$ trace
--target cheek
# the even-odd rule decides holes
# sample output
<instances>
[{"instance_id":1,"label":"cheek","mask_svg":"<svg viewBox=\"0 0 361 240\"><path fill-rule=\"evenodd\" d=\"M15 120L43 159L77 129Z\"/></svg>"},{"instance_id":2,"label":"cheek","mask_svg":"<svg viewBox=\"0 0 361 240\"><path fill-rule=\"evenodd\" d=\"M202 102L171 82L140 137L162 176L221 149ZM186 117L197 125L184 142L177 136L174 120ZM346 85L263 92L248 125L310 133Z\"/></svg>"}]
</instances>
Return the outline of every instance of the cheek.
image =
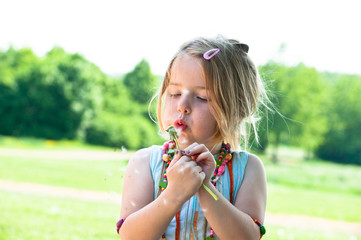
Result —
<instances>
[{"instance_id":1,"label":"cheek","mask_svg":"<svg viewBox=\"0 0 361 240\"><path fill-rule=\"evenodd\" d=\"M165 102L162 112L162 123L164 127L165 128L166 128L171 124L172 120L171 115L172 117L172 109L173 109L171 105L170 106L169 101L165 101Z\"/></svg>"},{"instance_id":2,"label":"cheek","mask_svg":"<svg viewBox=\"0 0 361 240\"><path fill-rule=\"evenodd\" d=\"M212 113L208 110L209 111L205 111L207 112L203 114L203 118L206 119L207 124L208 122L208 126L210 129L214 129L216 132L216 129L218 129L217 121L216 120Z\"/></svg>"}]
</instances>

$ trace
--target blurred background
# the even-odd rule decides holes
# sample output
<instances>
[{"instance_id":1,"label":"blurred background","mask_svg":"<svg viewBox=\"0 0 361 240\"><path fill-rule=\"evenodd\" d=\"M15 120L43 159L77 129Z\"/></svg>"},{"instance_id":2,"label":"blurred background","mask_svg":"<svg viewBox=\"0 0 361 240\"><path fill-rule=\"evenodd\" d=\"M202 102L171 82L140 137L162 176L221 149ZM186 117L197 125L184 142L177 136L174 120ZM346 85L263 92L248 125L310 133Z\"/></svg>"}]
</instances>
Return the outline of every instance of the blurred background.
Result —
<instances>
[{"instance_id":1,"label":"blurred background","mask_svg":"<svg viewBox=\"0 0 361 240\"><path fill-rule=\"evenodd\" d=\"M116 239L115 226L120 211L122 180L129 158L136 149L164 142L148 113L155 119L155 105L149 103L163 77L172 56L183 42L198 36L214 37L219 34L247 43L250 47L249 54L256 64L269 91L269 96L280 114L262 109L262 119L259 123L260 142L251 141L250 151L260 156L265 165L268 183L268 200L265 224L268 232L262 239L361 239L361 70L359 58L361 54L361 36L358 31L361 20L357 1L312 1L258 0L246 2L228 0L136 1L50 1L0 0L0 240L33 239Z\"/></svg>"}]
</instances>

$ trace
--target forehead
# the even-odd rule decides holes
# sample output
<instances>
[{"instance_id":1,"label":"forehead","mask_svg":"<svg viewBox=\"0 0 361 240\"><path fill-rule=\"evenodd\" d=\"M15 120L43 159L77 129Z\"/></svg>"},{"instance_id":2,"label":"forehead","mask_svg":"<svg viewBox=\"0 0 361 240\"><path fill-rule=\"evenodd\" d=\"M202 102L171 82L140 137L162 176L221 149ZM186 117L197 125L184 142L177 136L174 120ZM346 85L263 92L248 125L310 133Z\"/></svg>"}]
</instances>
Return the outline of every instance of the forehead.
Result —
<instances>
[{"instance_id":1,"label":"forehead","mask_svg":"<svg viewBox=\"0 0 361 240\"><path fill-rule=\"evenodd\" d=\"M171 73L169 81L169 84L177 84L175 85L183 84L181 85L188 84L194 84L198 85L205 86L205 78L204 76L202 63L201 59L187 55L183 55L181 56L176 58L173 64L171 69Z\"/></svg>"}]
</instances>

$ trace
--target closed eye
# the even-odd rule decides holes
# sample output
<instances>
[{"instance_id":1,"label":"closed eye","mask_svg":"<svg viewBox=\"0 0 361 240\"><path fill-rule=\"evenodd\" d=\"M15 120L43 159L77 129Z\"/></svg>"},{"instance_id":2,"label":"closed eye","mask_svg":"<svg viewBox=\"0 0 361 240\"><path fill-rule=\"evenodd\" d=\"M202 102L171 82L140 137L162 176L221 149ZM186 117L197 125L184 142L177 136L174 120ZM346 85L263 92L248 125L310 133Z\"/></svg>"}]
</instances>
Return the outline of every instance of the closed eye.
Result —
<instances>
[{"instance_id":1,"label":"closed eye","mask_svg":"<svg viewBox=\"0 0 361 240\"><path fill-rule=\"evenodd\" d=\"M198 99L202 101L208 101L208 99L204 97L197 96L197 100Z\"/></svg>"}]
</instances>

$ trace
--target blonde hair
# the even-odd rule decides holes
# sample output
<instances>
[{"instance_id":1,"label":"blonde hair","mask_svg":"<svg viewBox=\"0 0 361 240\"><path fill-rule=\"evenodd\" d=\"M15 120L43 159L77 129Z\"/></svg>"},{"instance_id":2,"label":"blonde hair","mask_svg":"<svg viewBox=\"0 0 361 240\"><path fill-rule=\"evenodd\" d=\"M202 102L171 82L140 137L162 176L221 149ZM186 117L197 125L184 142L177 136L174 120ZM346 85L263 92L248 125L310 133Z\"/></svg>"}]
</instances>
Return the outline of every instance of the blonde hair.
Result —
<instances>
[{"instance_id":1,"label":"blonde hair","mask_svg":"<svg viewBox=\"0 0 361 240\"><path fill-rule=\"evenodd\" d=\"M168 86L170 79L172 66L176 59L185 54L197 58L202 59L202 68L205 79L205 85L209 92L211 99L210 110L216 120L218 126L218 130L214 136L227 143L230 143L234 149L240 148L241 142L246 149L252 129L254 131L255 139L258 140L256 128L258 106L259 102L265 104L263 99L268 100L264 86L260 78L257 68L248 56L248 46L240 43L239 41L222 37L215 38L197 38L182 45L171 61L158 94L157 114L158 118L158 123L162 132L164 132L164 127L162 123L163 96ZM221 51L209 60L203 59L203 54L209 50L217 47Z\"/></svg>"}]
</instances>

